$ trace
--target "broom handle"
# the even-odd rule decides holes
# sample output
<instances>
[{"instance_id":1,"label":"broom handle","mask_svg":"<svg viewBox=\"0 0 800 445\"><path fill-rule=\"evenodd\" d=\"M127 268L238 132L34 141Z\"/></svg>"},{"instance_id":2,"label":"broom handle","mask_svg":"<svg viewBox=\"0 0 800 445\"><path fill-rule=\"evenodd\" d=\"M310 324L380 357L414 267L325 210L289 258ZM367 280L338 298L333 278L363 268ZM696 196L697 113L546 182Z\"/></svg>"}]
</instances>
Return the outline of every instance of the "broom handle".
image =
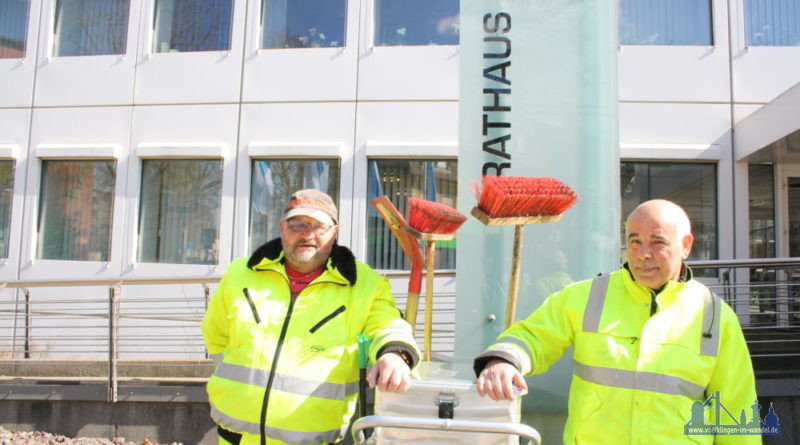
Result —
<instances>
[{"instance_id":1,"label":"broom handle","mask_svg":"<svg viewBox=\"0 0 800 445\"><path fill-rule=\"evenodd\" d=\"M519 280L521 264L521 250L522 246L524 225L516 225L515 228L513 249L511 267L511 272L507 300L504 329L507 329L515 320L515 312L517 303L517 299L519 287Z\"/></svg>"},{"instance_id":2,"label":"broom handle","mask_svg":"<svg viewBox=\"0 0 800 445\"><path fill-rule=\"evenodd\" d=\"M433 297L435 241L429 240L426 247L426 276L425 281L426 285L425 302L424 335L424 351L423 360L429 362L431 358L432 311L433 307L432 301Z\"/></svg>"}]
</instances>

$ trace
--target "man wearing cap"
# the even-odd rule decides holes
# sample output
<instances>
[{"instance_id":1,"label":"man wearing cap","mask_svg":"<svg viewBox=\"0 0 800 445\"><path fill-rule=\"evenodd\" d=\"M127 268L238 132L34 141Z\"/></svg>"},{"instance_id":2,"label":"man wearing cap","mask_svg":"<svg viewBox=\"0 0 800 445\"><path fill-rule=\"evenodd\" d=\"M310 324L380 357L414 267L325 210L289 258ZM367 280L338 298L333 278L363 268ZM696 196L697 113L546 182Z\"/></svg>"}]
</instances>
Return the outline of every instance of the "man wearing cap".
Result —
<instances>
[{"instance_id":1,"label":"man wearing cap","mask_svg":"<svg viewBox=\"0 0 800 445\"><path fill-rule=\"evenodd\" d=\"M359 333L372 340L369 355L375 364L368 376L369 386L378 386L381 390L402 392L408 388L410 370L418 360L418 353L410 325L404 321L392 298L388 281L365 264L355 260L351 251L336 242L338 231L336 206L328 195L316 190L299 190L292 195L280 223L280 237L261 246L248 258L239 258L230 264L209 304L201 327L209 354L219 363L207 385L212 417L217 424L220 444L327 444L342 440L355 409L359 374L357 338Z\"/></svg>"}]
</instances>

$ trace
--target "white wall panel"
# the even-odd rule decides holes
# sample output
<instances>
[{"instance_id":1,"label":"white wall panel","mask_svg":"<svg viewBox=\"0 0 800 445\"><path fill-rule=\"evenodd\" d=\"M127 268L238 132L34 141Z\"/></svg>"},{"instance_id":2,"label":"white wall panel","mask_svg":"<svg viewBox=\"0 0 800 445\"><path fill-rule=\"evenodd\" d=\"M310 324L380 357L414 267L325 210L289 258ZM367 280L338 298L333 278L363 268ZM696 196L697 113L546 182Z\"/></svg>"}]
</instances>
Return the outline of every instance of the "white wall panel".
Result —
<instances>
[{"instance_id":1,"label":"white wall panel","mask_svg":"<svg viewBox=\"0 0 800 445\"><path fill-rule=\"evenodd\" d=\"M162 276L213 275L221 273L221 267L230 263L232 233L240 228L233 226L233 210L235 179L235 150L237 135L238 105L181 105L177 106L137 106L133 112L131 144L128 166L128 182L127 193L129 200L125 218L128 223L125 232L122 274L126 277L145 277ZM138 222L141 185L142 158L188 158L219 159L223 161L218 259L219 264L212 265L145 263L138 262Z\"/></svg>"},{"instance_id":2,"label":"white wall panel","mask_svg":"<svg viewBox=\"0 0 800 445\"><path fill-rule=\"evenodd\" d=\"M20 274L20 279L32 280L46 279L103 278L119 276L122 256L122 237L126 224L124 209L126 205L127 153L131 115L130 107L93 107L89 108L53 108L37 109L33 110L30 144L32 154L39 148L44 148L41 159L29 157L25 190L25 202ZM61 261L36 259L38 207L41 181L41 160L47 158L70 159L108 159L115 153L121 154L116 163L116 181L113 205L110 254L108 261Z\"/></svg>"},{"instance_id":3,"label":"white wall panel","mask_svg":"<svg viewBox=\"0 0 800 445\"><path fill-rule=\"evenodd\" d=\"M227 51L212 51L153 53L152 49L153 27L153 2L145 1L142 8L138 46L138 57L136 72L134 102L138 104L202 103L238 102L240 93L244 30L245 1L234 1L232 17L231 49Z\"/></svg>"},{"instance_id":4,"label":"white wall panel","mask_svg":"<svg viewBox=\"0 0 800 445\"><path fill-rule=\"evenodd\" d=\"M139 23L138 22L141 0L131 0L127 33L127 50L126 54L65 57L53 57L55 8L56 0L43 0L37 59L37 71L34 102L36 106L122 105L132 103L134 74Z\"/></svg>"},{"instance_id":5,"label":"white wall panel","mask_svg":"<svg viewBox=\"0 0 800 445\"><path fill-rule=\"evenodd\" d=\"M234 257L249 255L248 240L250 177L252 159L272 156L285 158L318 156L340 158L339 225L339 240L342 245L352 247L352 232L358 224L353 219L353 182L354 160L353 156L355 109L355 103L297 103L293 104L260 104L244 105L242 110L236 195L237 199L236 209ZM356 190L356 195L366 193Z\"/></svg>"},{"instance_id":6,"label":"white wall panel","mask_svg":"<svg viewBox=\"0 0 800 445\"><path fill-rule=\"evenodd\" d=\"M347 10L345 46L340 48L312 48L260 49L261 28L260 21L261 1L249 1L249 7L247 29L247 39L245 43L243 85L243 101L248 102L353 100L356 94L358 43L358 30L354 23L358 23L359 1L347 1Z\"/></svg>"},{"instance_id":7,"label":"white wall panel","mask_svg":"<svg viewBox=\"0 0 800 445\"><path fill-rule=\"evenodd\" d=\"M730 105L724 104L690 104L668 103L620 103L619 111L620 139L620 144L655 143L678 144L712 144L725 137L730 127Z\"/></svg>"},{"instance_id":8,"label":"white wall panel","mask_svg":"<svg viewBox=\"0 0 800 445\"><path fill-rule=\"evenodd\" d=\"M731 48L732 48L733 82L734 87L733 98L734 102L752 102L761 104L769 102L796 84L800 81L800 46L746 46L746 39L745 17L742 2L731 2L732 35Z\"/></svg>"},{"instance_id":9,"label":"white wall panel","mask_svg":"<svg viewBox=\"0 0 800 445\"><path fill-rule=\"evenodd\" d=\"M727 101L730 95L728 69L728 53L727 36L728 30L727 7L725 2L717 0L712 3L713 46L621 46L618 55L619 95L620 101L707 102Z\"/></svg>"},{"instance_id":10,"label":"white wall panel","mask_svg":"<svg viewBox=\"0 0 800 445\"><path fill-rule=\"evenodd\" d=\"M15 280L18 276L22 231L23 215L28 157L28 132L30 125L31 111L26 109L0 110L0 160L6 160L10 159L14 161L14 181L8 244L8 258L0 259L0 280Z\"/></svg>"},{"instance_id":11,"label":"white wall panel","mask_svg":"<svg viewBox=\"0 0 800 445\"><path fill-rule=\"evenodd\" d=\"M14 107L31 106L33 98L33 90L36 62L40 9L40 2L31 1L28 18L26 50L24 57L17 59L0 59L0 107Z\"/></svg>"}]
</instances>

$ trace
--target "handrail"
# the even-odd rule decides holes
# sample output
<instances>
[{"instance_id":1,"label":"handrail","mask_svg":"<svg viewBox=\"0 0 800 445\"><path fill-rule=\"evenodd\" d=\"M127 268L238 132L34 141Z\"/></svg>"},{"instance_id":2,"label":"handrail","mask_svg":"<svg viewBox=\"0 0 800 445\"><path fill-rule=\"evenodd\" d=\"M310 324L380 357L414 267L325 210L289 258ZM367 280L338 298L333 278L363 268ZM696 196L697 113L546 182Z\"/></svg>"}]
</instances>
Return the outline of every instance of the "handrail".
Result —
<instances>
[{"instance_id":1,"label":"handrail","mask_svg":"<svg viewBox=\"0 0 800 445\"><path fill-rule=\"evenodd\" d=\"M686 261L687 265L694 268L715 268L738 267L788 267L795 266L800 267L800 257L789 257L785 258L767 258L745 259L708 260L696 260Z\"/></svg>"},{"instance_id":2,"label":"handrail","mask_svg":"<svg viewBox=\"0 0 800 445\"><path fill-rule=\"evenodd\" d=\"M0 291L3 287L14 288L39 287L72 286L111 286L134 285L175 284L200 284L219 281L222 277L221 275L211 275L199 277L197 276L181 277L153 277L89 279L65 280L7 280L0 282Z\"/></svg>"}]
</instances>

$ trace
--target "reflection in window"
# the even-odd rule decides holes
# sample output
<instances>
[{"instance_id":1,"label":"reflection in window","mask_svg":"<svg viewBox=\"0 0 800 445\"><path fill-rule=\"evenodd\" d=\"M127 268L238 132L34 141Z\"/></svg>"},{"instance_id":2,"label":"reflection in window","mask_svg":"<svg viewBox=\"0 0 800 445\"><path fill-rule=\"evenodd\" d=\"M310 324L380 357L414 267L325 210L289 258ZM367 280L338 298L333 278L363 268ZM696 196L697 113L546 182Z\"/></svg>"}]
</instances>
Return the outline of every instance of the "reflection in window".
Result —
<instances>
[{"instance_id":1,"label":"reflection in window","mask_svg":"<svg viewBox=\"0 0 800 445\"><path fill-rule=\"evenodd\" d=\"M115 161L74 161L43 161L42 170L37 259L85 261L108 261L110 254L111 231L115 178Z\"/></svg>"},{"instance_id":2,"label":"reflection in window","mask_svg":"<svg viewBox=\"0 0 800 445\"><path fill-rule=\"evenodd\" d=\"M279 223L286 205L292 193L298 190L310 188L322 191L330 195L335 204L339 202L339 159L313 160L269 159L271 160L254 160L252 164L249 238L251 251L268 241L280 236Z\"/></svg>"},{"instance_id":3,"label":"reflection in window","mask_svg":"<svg viewBox=\"0 0 800 445\"><path fill-rule=\"evenodd\" d=\"M14 161L8 160L2 160L0 163L0 258L8 258L10 237L9 235L11 215L11 209L13 194L13 185Z\"/></svg>"},{"instance_id":4,"label":"reflection in window","mask_svg":"<svg viewBox=\"0 0 800 445\"><path fill-rule=\"evenodd\" d=\"M56 6L54 48L54 56L79 56L124 54L126 50L129 8L129 0L57 0Z\"/></svg>"},{"instance_id":5,"label":"reflection in window","mask_svg":"<svg viewBox=\"0 0 800 445\"><path fill-rule=\"evenodd\" d=\"M745 0L746 44L750 46L800 46L800 3L796 0Z\"/></svg>"},{"instance_id":6,"label":"reflection in window","mask_svg":"<svg viewBox=\"0 0 800 445\"><path fill-rule=\"evenodd\" d=\"M23 58L25 54L29 4L29 0L0 0L0 59L5 58Z\"/></svg>"},{"instance_id":7,"label":"reflection in window","mask_svg":"<svg viewBox=\"0 0 800 445\"><path fill-rule=\"evenodd\" d=\"M156 0L155 6L153 47L151 51L155 53L174 52L217 51L230 50L232 9L232 0Z\"/></svg>"},{"instance_id":8,"label":"reflection in window","mask_svg":"<svg viewBox=\"0 0 800 445\"><path fill-rule=\"evenodd\" d=\"M718 258L717 237L717 198L716 165L711 163L671 163L621 162L621 217L621 238L625 247L625 221L629 213L642 202L652 199L667 199L683 207L690 219L694 241L689 260L709 260Z\"/></svg>"},{"instance_id":9,"label":"reflection in window","mask_svg":"<svg viewBox=\"0 0 800 445\"><path fill-rule=\"evenodd\" d=\"M386 195L403 215L408 219L408 198L413 197L439 202L456 208L457 188L457 160L407 160L375 159L368 162L368 194L369 200ZM379 214L369 205L367 216L367 262L376 269L397 270L410 270L410 265L399 244ZM456 240L436 242L435 269L455 269L456 249Z\"/></svg>"},{"instance_id":10,"label":"reflection in window","mask_svg":"<svg viewBox=\"0 0 800 445\"><path fill-rule=\"evenodd\" d=\"M626 45L713 45L712 32L711 9L710 1L706 0L621 0L620 5L619 36L620 44Z\"/></svg>"},{"instance_id":11,"label":"reflection in window","mask_svg":"<svg viewBox=\"0 0 800 445\"><path fill-rule=\"evenodd\" d=\"M138 261L143 262L187 264L214 264L218 262L222 168L222 160L154 160L142 160L142 182L140 208Z\"/></svg>"},{"instance_id":12,"label":"reflection in window","mask_svg":"<svg viewBox=\"0 0 800 445\"><path fill-rule=\"evenodd\" d=\"M321 47L343 47L345 43L346 14L347 6L346 0L264 0L262 7L262 37L261 48L298 48Z\"/></svg>"},{"instance_id":13,"label":"reflection in window","mask_svg":"<svg viewBox=\"0 0 800 445\"><path fill-rule=\"evenodd\" d=\"M770 258L776 256L775 209L773 174L773 166L768 164L750 164L748 168L749 172L749 210L750 232L750 258Z\"/></svg>"},{"instance_id":14,"label":"reflection in window","mask_svg":"<svg viewBox=\"0 0 800 445\"><path fill-rule=\"evenodd\" d=\"M376 9L375 20L375 46L410 45L457 45L459 41L459 21L460 7L459 0L375 0Z\"/></svg>"},{"instance_id":15,"label":"reflection in window","mask_svg":"<svg viewBox=\"0 0 800 445\"><path fill-rule=\"evenodd\" d=\"M749 189L750 253L750 258L774 258L776 254L774 175L773 166L768 164L749 164L748 169ZM750 268L750 308L751 312L750 321L751 326L775 324L776 320L776 300L778 296L776 290L776 284L778 276L776 269L758 268Z\"/></svg>"}]
</instances>

